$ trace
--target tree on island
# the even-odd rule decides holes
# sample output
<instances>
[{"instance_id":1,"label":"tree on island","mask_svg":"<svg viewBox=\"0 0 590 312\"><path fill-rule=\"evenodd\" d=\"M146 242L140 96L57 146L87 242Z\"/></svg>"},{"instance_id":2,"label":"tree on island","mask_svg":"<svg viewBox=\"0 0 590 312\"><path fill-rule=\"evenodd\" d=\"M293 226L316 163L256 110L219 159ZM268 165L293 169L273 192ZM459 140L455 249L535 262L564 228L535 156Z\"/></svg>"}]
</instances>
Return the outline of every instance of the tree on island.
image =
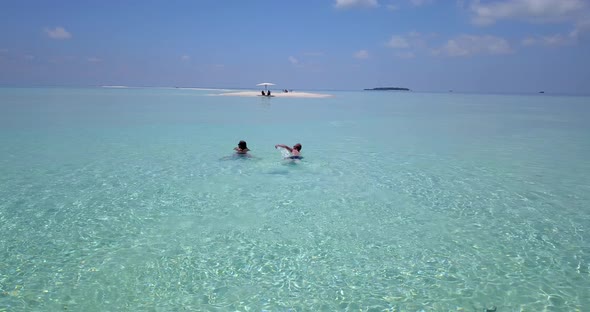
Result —
<instances>
[{"instance_id":1,"label":"tree on island","mask_svg":"<svg viewBox=\"0 0 590 312\"><path fill-rule=\"evenodd\" d=\"M387 91L391 90L398 91L410 91L410 89L409 88L397 87L377 87L375 88L365 89L363 90L374 91Z\"/></svg>"}]
</instances>

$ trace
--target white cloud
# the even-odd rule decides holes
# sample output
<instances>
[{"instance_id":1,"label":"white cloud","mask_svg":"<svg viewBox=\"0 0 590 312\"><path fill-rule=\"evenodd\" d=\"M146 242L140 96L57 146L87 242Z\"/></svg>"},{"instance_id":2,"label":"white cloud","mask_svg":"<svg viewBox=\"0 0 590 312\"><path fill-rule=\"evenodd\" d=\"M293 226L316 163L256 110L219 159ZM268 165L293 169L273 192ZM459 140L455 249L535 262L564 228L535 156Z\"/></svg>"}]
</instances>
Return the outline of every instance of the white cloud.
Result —
<instances>
[{"instance_id":1,"label":"white cloud","mask_svg":"<svg viewBox=\"0 0 590 312\"><path fill-rule=\"evenodd\" d=\"M541 45L548 46L559 46L571 44L574 42L574 37L561 34L553 34L555 35L545 36L528 37L522 40L522 45L527 46Z\"/></svg>"},{"instance_id":2,"label":"white cloud","mask_svg":"<svg viewBox=\"0 0 590 312\"><path fill-rule=\"evenodd\" d=\"M427 4L429 4L433 2L433 0L410 0L411 4L415 6L421 6Z\"/></svg>"},{"instance_id":3,"label":"white cloud","mask_svg":"<svg viewBox=\"0 0 590 312\"><path fill-rule=\"evenodd\" d=\"M573 31L570 32L569 36L575 39L579 39L582 36L590 32L590 18L586 18L588 19L579 20L576 24Z\"/></svg>"},{"instance_id":4,"label":"white cloud","mask_svg":"<svg viewBox=\"0 0 590 312\"><path fill-rule=\"evenodd\" d=\"M404 52L396 52L394 55L397 57L407 59L414 58L415 56L416 55L412 52L406 51L402 51Z\"/></svg>"},{"instance_id":5,"label":"white cloud","mask_svg":"<svg viewBox=\"0 0 590 312\"><path fill-rule=\"evenodd\" d=\"M586 3L582 0L518 0L488 1L482 4L479 0L475 0L471 3L470 8L473 14L472 21L474 24L483 26L492 24L500 20L505 20L512 19L536 22L548 22L569 21L574 20L587 8Z\"/></svg>"},{"instance_id":6,"label":"white cloud","mask_svg":"<svg viewBox=\"0 0 590 312\"><path fill-rule=\"evenodd\" d=\"M367 50L360 50L355 53L354 52L354 57L358 59L367 59L369 56L369 54Z\"/></svg>"},{"instance_id":7,"label":"white cloud","mask_svg":"<svg viewBox=\"0 0 590 312\"><path fill-rule=\"evenodd\" d=\"M296 65L299 63L298 59L292 56L288 56L290 57L288 59L291 64Z\"/></svg>"},{"instance_id":8,"label":"white cloud","mask_svg":"<svg viewBox=\"0 0 590 312\"><path fill-rule=\"evenodd\" d=\"M410 46L409 42L408 41L404 36L395 35L393 36L392 36L390 40L387 44L388 47L399 49L409 48Z\"/></svg>"},{"instance_id":9,"label":"white cloud","mask_svg":"<svg viewBox=\"0 0 590 312\"><path fill-rule=\"evenodd\" d=\"M317 57L322 56L325 54L322 52L304 52L303 55L313 57Z\"/></svg>"},{"instance_id":10,"label":"white cloud","mask_svg":"<svg viewBox=\"0 0 590 312\"><path fill-rule=\"evenodd\" d=\"M386 44L386 46L395 49L394 56L407 59L416 57L416 56L428 51L428 45L427 40L438 36L434 33L424 34L412 31L404 35L393 35L390 40Z\"/></svg>"},{"instance_id":11,"label":"white cloud","mask_svg":"<svg viewBox=\"0 0 590 312\"><path fill-rule=\"evenodd\" d=\"M72 36L69 32L62 27L57 27L53 29L45 28L44 31L47 35L49 37L53 39L63 40L66 39L70 39Z\"/></svg>"},{"instance_id":12,"label":"white cloud","mask_svg":"<svg viewBox=\"0 0 590 312\"><path fill-rule=\"evenodd\" d=\"M530 36L522 40L521 43L524 46L560 46L575 44L579 41L585 39L586 35L590 32L590 18L585 20L579 20L575 25L572 31L567 34L560 33L549 35L542 35Z\"/></svg>"},{"instance_id":13,"label":"white cloud","mask_svg":"<svg viewBox=\"0 0 590 312\"><path fill-rule=\"evenodd\" d=\"M335 7L341 9L355 7L363 7L367 8L378 7L379 5L377 1L378 0L336 0L335 4L334 5Z\"/></svg>"},{"instance_id":14,"label":"white cloud","mask_svg":"<svg viewBox=\"0 0 590 312\"><path fill-rule=\"evenodd\" d=\"M538 39L530 37L529 37L522 40L521 44L525 46L531 46L537 44L538 40Z\"/></svg>"},{"instance_id":15,"label":"white cloud","mask_svg":"<svg viewBox=\"0 0 590 312\"><path fill-rule=\"evenodd\" d=\"M180 61L188 61L192 58L188 55L182 55L180 59L182 60Z\"/></svg>"},{"instance_id":16,"label":"white cloud","mask_svg":"<svg viewBox=\"0 0 590 312\"><path fill-rule=\"evenodd\" d=\"M462 35L456 38L448 40L446 44L441 48L434 51L434 55L459 56L468 56L478 54L507 54L512 52L510 45L505 39L493 36L484 36Z\"/></svg>"},{"instance_id":17,"label":"white cloud","mask_svg":"<svg viewBox=\"0 0 590 312\"><path fill-rule=\"evenodd\" d=\"M386 6L387 9L391 11L394 11L398 9L398 6L397 6L393 4L390 4Z\"/></svg>"},{"instance_id":18,"label":"white cloud","mask_svg":"<svg viewBox=\"0 0 590 312\"><path fill-rule=\"evenodd\" d=\"M502 20L516 20L537 23L563 23L570 24L572 29L568 34L564 33L545 35L535 35L527 37L520 42L524 46L560 46L574 44L578 41L584 38L586 34L590 32L590 1L586 0L500 0L490 1L472 0L470 5L470 9L473 14L472 19L473 23L481 26L490 25Z\"/></svg>"},{"instance_id":19,"label":"white cloud","mask_svg":"<svg viewBox=\"0 0 590 312\"><path fill-rule=\"evenodd\" d=\"M57 56L49 59L48 61L53 64L66 64L76 60L76 58L77 57L65 55L67 56Z\"/></svg>"},{"instance_id":20,"label":"white cloud","mask_svg":"<svg viewBox=\"0 0 590 312\"><path fill-rule=\"evenodd\" d=\"M393 35L389 41L385 44L389 47L397 49L406 49L410 48L423 49L427 47L427 43L426 40L436 36L435 34L424 34L416 32L410 32L405 35Z\"/></svg>"}]
</instances>

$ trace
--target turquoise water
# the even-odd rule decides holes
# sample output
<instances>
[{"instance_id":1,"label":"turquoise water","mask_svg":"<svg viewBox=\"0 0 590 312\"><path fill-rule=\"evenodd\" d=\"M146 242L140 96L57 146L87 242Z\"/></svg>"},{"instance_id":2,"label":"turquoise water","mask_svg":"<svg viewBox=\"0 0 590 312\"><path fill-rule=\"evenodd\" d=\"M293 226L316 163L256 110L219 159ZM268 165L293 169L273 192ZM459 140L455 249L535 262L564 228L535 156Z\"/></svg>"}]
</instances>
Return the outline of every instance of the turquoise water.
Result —
<instances>
[{"instance_id":1,"label":"turquoise water","mask_svg":"<svg viewBox=\"0 0 590 312\"><path fill-rule=\"evenodd\" d=\"M495 307L500 311L581 311L590 309L590 97L356 92L332 92L336 97L325 99L249 98L210 96L219 92L173 89L110 89L6 88L0 92L0 311L407 311L481 311ZM275 145L301 142L304 159L296 164L283 161ZM243 159L229 157L239 140L246 140L254 158Z\"/></svg>"}]
</instances>

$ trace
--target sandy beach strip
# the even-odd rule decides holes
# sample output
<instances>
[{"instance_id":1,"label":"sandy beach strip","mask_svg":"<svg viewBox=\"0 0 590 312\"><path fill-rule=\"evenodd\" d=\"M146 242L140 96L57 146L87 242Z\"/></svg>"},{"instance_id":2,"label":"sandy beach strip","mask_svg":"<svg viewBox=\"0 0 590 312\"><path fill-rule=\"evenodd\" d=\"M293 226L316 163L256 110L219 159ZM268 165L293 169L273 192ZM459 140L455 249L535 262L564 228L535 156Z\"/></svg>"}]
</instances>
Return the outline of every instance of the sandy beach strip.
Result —
<instances>
[{"instance_id":1,"label":"sandy beach strip","mask_svg":"<svg viewBox=\"0 0 590 312\"><path fill-rule=\"evenodd\" d=\"M271 93L272 97L283 98L321 98L334 97L330 94L326 94L303 92L282 92L279 91ZM218 94L216 95L225 96L231 96L252 97L256 97L258 96L263 97L267 96L262 96L260 91L239 91L237 92L229 92Z\"/></svg>"}]
</instances>

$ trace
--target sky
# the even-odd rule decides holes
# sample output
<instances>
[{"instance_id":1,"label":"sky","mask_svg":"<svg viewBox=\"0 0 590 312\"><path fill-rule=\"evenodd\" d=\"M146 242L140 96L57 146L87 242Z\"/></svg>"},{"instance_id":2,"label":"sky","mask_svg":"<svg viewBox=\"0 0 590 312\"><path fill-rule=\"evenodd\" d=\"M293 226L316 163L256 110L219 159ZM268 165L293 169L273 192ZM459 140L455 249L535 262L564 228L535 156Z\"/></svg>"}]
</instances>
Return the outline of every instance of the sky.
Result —
<instances>
[{"instance_id":1,"label":"sky","mask_svg":"<svg viewBox=\"0 0 590 312\"><path fill-rule=\"evenodd\" d=\"M274 82L277 89L320 90L358 90L375 87L406 87L416 91L448 92L531 93L590 94L590 0L302 0L292 1L248 0L194 0L62 1L0 0L0 86L99 86L103 85L235 88L254 88L261 82Z\"/></svg>"}]
</instances>

